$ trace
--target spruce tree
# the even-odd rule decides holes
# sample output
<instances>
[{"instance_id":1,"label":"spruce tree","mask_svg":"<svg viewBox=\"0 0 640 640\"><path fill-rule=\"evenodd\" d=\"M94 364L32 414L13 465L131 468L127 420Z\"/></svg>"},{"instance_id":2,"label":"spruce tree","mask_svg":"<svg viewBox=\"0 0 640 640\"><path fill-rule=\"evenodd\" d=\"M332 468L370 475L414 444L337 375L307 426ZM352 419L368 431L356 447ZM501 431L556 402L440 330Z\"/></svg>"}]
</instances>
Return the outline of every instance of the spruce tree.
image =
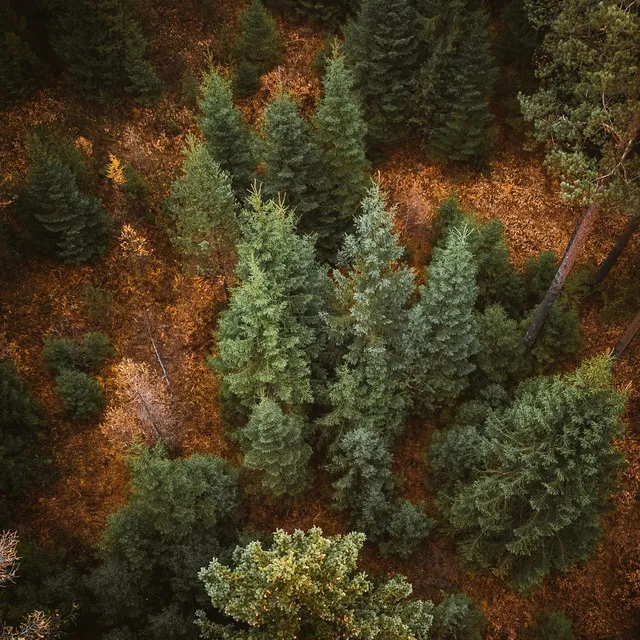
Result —
<instances>
[{"instance_id":1,"label":"spruce tree","mask_svg":"<svg viewBox=\"0 0 640 640\"><path fill-rule=\"evenodd\" d=\"M291 213L274 201L263 202L259 193L254 193L248 201L248 209L242 213L243 240L238 246L239 259L236 273L239 284L233 289L229 309L222 314L216 335L217 353L211 364L223 377L221 396L228 400L232 399L247 413L263 395L286 407L300 407L313 401L313 364L323 349L323 329L321 315L328 293L329 282L326 273L316 263L312 239L295 234L295 221Z\"/></svg>"},{"instance_id":2,"label":"spruce tree","mask_svg":"<svg viewBox=\"0 0 640 640\"><path fill-rule=\"evenodd\" d=\"M347 28L345 48L347 60L354 73L357 87L363 99L370 143L375 145L386 143L407 132L418 50L418 35L416 29L416 15L408 0L363 0L356 16Z\"/></svg>"},{"instance_id":3,"label":"spruce tree","mask_svg":"<svg viewBox=\"0 0 640 640\"><path fill-rule=\"evenodd\" d=\"M234 88L236 95L240 98L247 98L257 92L260 87L260 79L255 65L245 60L241 60L236 71L234 78Z\"/></svg>"},{"instance_id":4,"label":"spruce tree","mask_svg":"<svg viewBox=\"0 0 640 640\"><path fill-rule=\"evenodd\" d=\"M335 54L328 62L323 82L324 94L319 103L315 116L315 138L322 151L322 176L325 192L315 229L318 235L317 246L322 255L330 260L335 256L345 233L352 230L353 220L358 212L366 190L365 170L369 167L365 152L366 125L359 97L354 90L354 80L352 74L346 67L344 59Z\"/></svg>"},{"instance_id":5,"label":"spruce tree","mask_svg":"<svg viewBox=\"0 0 640 640\"><path fill-rule=\"evenodd\" d=\"M43 251L54 254L62 262L75 264L87 261L105 252L110 222L99 199L81 192L78 185L76 168L60 141L48 142L34 135L29 146L29 170L26 183L20 191L17 203L17 212L29 233L32 244Z\"/></svg>"},{"instance_id":6,"label":"spruce tree","mask_svg":"<svg viewBox=\"0 0 640 640\"><path fill-rule=\"evenodd\" d=\"M426 279L428 285L420 288L420 301L412 308L409 323L409 339L407 343L407 356L408 362L407 383L414 408L421 413L453 403L467 386L469 376L475 368L472 359L477 350L477 330L474 309L477 293L476 278L476 265L467 241L468 229L449 233L444 247L435 249Z\"/></svg>"},{"instance_id":7,"label":"spruce tree","mask_svg":"<svg viewBox=\"0 0 640 640\"><path fill-rule=\"evenodd\" d=\"M66 414L77 420L86 420L102 411L106 404L105 394L100 384L93 378L84 372L75 370L63 370L56 378L56 389L62 400Z\"/></svg>"},{"instance_id":8,"label":"spruce tree","mask_svg":"<svg viewBox=\"0 0 640 640\"><path fill-rule=\"evenodd\" d=\"M192 621L195 611L207 603L197 579L198 570L214 555L228 561L237 542L236 518L240 507L236 474L230 465L220 458L198 455L170 460L158 450L142 450L139 456L129 460L131 472L131 493L126 505L108 518L97 551L99 563L88 581L93 593L94 611L110 637L140 640L147 638L162 638L166 640L198 639L198 632Z\"/></svg>"},{"instance_id":9,"label":"spruce tree","mask_svg":"<svg viewBox=\"0 0 640 640\"><path fill-rule=\"evenodd\" d=\"M53 39L55 50L63 61L73 84L89 99L103 102L129 94L145 104L155 101L160 94L161 84L151 64L144 59L146 43L139 26L132 16L130 0L61 0L56 10L56 28Z\"/></svg>"},{"instance_id":10,"label":"spruce tree","mask_svg":"<svg viewBox=\"0 0 640 640\"><path fill-rule=\"evenodd\" d=\"M433 620L430 640L483 640L487 621L481 610L476 606L470 598L463 593L454 593L446 596L442 602L435 607L433 614Z\"/></svg>"},{"instance_id":11,"label":"spruce tree","mask_svg":"<svg viewBox=\"0 0 640 640\"><path fill-rule=\"evenodd\" d=\"M306 443L304 438L305 426L304 420L297 414L285 414L277 403L265 397L252 411L247 425L237 433L245 451L243 463L246 467L263 471L262 487L270 494L276 497L287 495L294 496L305 490L309 485L310 478L309 459L312 453L311 447Z\"/></svg>"},{"instance_id":12,"label":"spruce tree","mask_svg":"<svg viewBox=\"0 0 640 640\"><path fill-rule=\"evenodd\" d=\"M238 205L231 187L231 178L212 157L203 143L196 144L194 138L188 138L186 146L183 150L185 158L181 176L173 183L171 195L166 202L166 207L175 224L175 230L172 235L172 241L179 252L187 256L210 258L214 253L232 244L238 233L237 213Z\"/></svg>"},{"instance_id":13,"label":"spruce tree","mask_svg":"<svg viewBox=\"0 0 640 640\"><path fill-rule=\"evenodd\" d=\"M272 547L266 550L258 541L236 550L233 567L227 567L216 558L199 573L214 608L222 611L231 622L211 622L201 613L199 621L204 639L224 638L231 640L253 638L313 638L317 640L332 640L336 638L382 638L410 640L428 640L432 617L432 603L418 600L407 601L412 589L403 576L397 576L385 582L374 584L367 574L358 569L358 554L364 543L364 536L356 533L325 538L319 528L313 528L307 532L295 531L292 535L280 530L274 534Z\"/></svg>"},{"instance_id":14,"label":"spruce tree","mask_svg":"<svg viewBox=\"0 0 640 640\"><path fill-rule=\"evenodd\" d=\"M236 41L236 52L240 60L245 60L254 65L259 75L269 71L282 61L283 49L275 22L266 10L260 0L251 0L251 2L240 15L239 19L241 31Z\"/></svg>"},{"instance_id":15,"label":"spruce tree","mask_svg":"<svg viewBox=\"0 0 640 640\"><path fill-rule=\"evenodd\" d=\"M252 134L244 121L242 114L234 107L231 83L213 71L205 77L201 90L202 95L199 105L202 115L198 123L204 135L208 150L212 157L231 177L232 185L235 195L241 202L247 197L253 178L253 172L257 164L255 157L255 145Z\"/></svg>"},{"instance_id":16,"label":"spruce tree","mask_svg":"<svg viewBox=\"0 0 640 640\"><path fill-rule=\"evenodd\" d=\"M404 426L404 401L401 387L405 364L403 347L408 321L408 301L414 289L413 275L410 270L398 264L402 252L393 229L391 212L386 210L383 196L377 187L372 187L368 192L363 204L363 212L357 220L355 234L346 237L338 262L347 266L346 274L333 271L337 287L336 313L331 322L336 342L347 347L329 392L332 411L322 419L322 424L338 431L364 427L385 438L396 436Z\"/></svg>"},{"instance_id":17,"label":"spruce tree","mask_svg":"<svg viewBox=\"0 0 640 640\"><path fill-rule=\"evenodd\" d=\"M624 432L619 420L624 410L624 398L611 387L611 359L599 357L584 363L574 373L564 377L539 377L521 383L512 404L506 408L489 410L484 421L456 425L443 433L435 434L431 450L431 461L435 480L440 487L439 498L447 520L457 536L461 558L506 577L518 589L529 589L552 570L567 570L572 564L590 558L601 533L600 516L607 509L621 464L621 455L612 444Z\"/></svg>"},{"instance_id":18,"label":"spruce tree","mask_svg":"<svg viewBox=\"0 0 640 640\"><path fill-rule=\"evenodd\" d=\"M264 153L265 172L264 181L265 197L274 199L281 198L292 208L299 219L298 228L301 232L310 233L319 229L318 218L320 206L317 184L319 177L319 150L311 140L307 123L303 120L294 101L287 94L277 98L266 107L264 131L265 136Z\"/></svg>"}]
</instances>

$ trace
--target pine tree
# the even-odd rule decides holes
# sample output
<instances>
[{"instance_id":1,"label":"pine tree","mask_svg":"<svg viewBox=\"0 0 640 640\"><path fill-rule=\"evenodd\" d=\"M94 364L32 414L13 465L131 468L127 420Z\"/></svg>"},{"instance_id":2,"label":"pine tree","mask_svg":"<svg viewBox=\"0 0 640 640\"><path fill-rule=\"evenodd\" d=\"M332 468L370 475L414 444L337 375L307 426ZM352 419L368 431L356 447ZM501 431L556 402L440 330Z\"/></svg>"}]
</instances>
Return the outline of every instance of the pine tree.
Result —
<instances>
[{"instance_id":1,"label":"pine tree","mask_svg":"<svg viewBox=\"0 0 640 640\"><path fill-rule=\"evenodd\" d=\"M496 72L490 50L490 41L487 16L480 10L460 12L451 21L460 20L457 36L453 43L439 44L437 40L448 36L436 30L432 35L436 42L428 42L425 46L432 50L423 69L421 83L421 111L426 111L427 117L420 113L418 117L422 122L425 149L428 153L445 160L456 162L482 158L491 147L493 132L490 126L493 117L488 104L496 77ZM452 9L444 3L444 11ZM453 2L454 12L458 5Z\"/></svg>"},{"instance_id":2,"label":"pine tree","mask_svg":"<svg viewBox=\"0 0 640 640\"><path fill-rule=\"evenodd\" d=\"M185 160L182 171L182 176L173 183L171 195L166 202L166 207L175 223L175 230L172 236L173 243L182 255L208 259L215 253L232 244L238 233L238 224L236 218L238 206L232 190L230 177L211 156L203 143L196 144L194 138L188 138L186 146L183 150Z\"/></svg>"},{"instance_id":3,"label":"pine tree","mask_svg":"<svg viewBox=\"0 0 640 640\"><path fill-rule=\"evenodd\" d=\"M251 63L246 60L240 60L234 79L234 88L236 95L240 98L247 98L256 93L260 87L260 79L256 67Z\"/></svg>"},{"instance_id":4,"label":"pine tree","mask_svg":"<svg viewBox=\"0 0 640 640\"><path fill-rule=\"evenodd\" d=\"M347 29L345 48L347 60L354 73L364 104L370 142L374 145L389 142L407 131L418 49L418 35L416 31L416 15L408 0L363 0L358 13Z\"/></svg>"},{"instance_id":5,"label":"pine tree","mask_svg":"<svg viewBox=\"0 0 640 640\"><path fill-rule=\"evenodd\" d=\"M66 413L74 419L83 420L90 418L103 410L106 404L105 394L100 384L93 378L82 371L65 369L56 376L56 389L62 400Z\"/></svg>"},{"instance_id":6,"label":"pine tree","mask_svg":"<svg viewBox=\"0 0 640 640\"><path fill-rule=\"evenodd\" d=\"M448 594L442 602L434 608L432 628L430 639L435 640L483 640L487 621L481 610L476 606L470 598L463 593Z\"/></svg>"},{"instance_id":7,"label":"pine tree","mask_svg":"<svg viewBox=\"0 0 640 640\"><path fill-rule=\"evenodd\" d=\"M586 362L574 373L565 377L543 377L531 379L521 384L511 405L505 409L489 411L484 422L456 426L434 437L431 452L432 467L436 481L440 486L439 498L449 523L457 535L462 558L504 576L518 589L528 589L553 570L566 570L574 563L590 557L601 534L599 517L607 508L621 463L621 455L612 444L623 432L619 419L624 410L624 399L611 385L611 359L600 357Z\"/></svg>"},{"instance_id":8,"label":"pine tree","mask_svg":"<svg viewBox=\"0 0 640 640\"><path fill-rule=\"evenodd\" d=\"M263 6L260 0L253 0L241 14L239 18L241 32L236 41L236 50L239 59L247 61L254 65L259 75L269 71L282 61L283 49L275 22Z\"/></svg>"},{"instance_id":9,"label":"pine tree","mask_svg":"<svg viewBox=\"0 0 640 640\"><path fill-rule=\"evenodd\" d=\"M334 270L334 276L337 286L337 304L336 315L332 320L335 342L346 345L346 351L329 392L332 411L321 420L323 425L339 430L365 427L386 438L395 436L402 430L404 418L404 402L401 391L401 379L404 374L404 342L408 317L408 301L414 287L413 276L410 270L397 264L402 253L397 236L393 231L392 214L386 210L383 196L377 187L372 187L363 202L363 213L356 221L356 232L346 238L338 261L349 267L346 275Z\"/></svg>"},{"instance_id":10,"label":"pine tree","mask_svg":"<svg viewBox=\"0 0 640 640\"><path fill-rule=\"evenodd\" d=\"M467 241L468 230L449 233L444 247L435 249L426 279L427 286L420 289L420 300L411 311L409 323L409 339L407 345L408 373L408 388L415 409L421 412L430 411L454 402L467 385L469 376L475 368L472 359L477 349L477 330L474 309L477 292L475 279L476 265Z\"/></svg>"},{"instance_id":11,"label":"pine tree","mask_svg":"<svg viewBox=\"0 0 640 640\"><path fill-rule=\"evenodd\" d=\"M131 15L130 0L61 0L56 12L57 28L54 34L54 48L65 64L72 82L88 98L102 102L128 94L146 104L153 102L160 94L161 84L151 64L144 59L146 43L138 24Z\"/></svg>"},{"instance_id":12,"label":"pine tree","mask_svg":"<svg viewBox=\"0 0 640 640\"><path fill-rule=\"evenodd\" d=\"M317 245L322 255L330 260L334 257L345 233L350 232L366 191L365 171L368 167L365 151L366 126L358 95L354 90L354 80L351 72L346 68L344 58L335 54L328 62L323 84L325 93L319 103L315 117L315 138L322 151L322 174L325 192L315 229L318 235Z\"/></svg>"},{"instance_id":13,"label":"pine tree","mask_svg":"<svg viewBox=\"0 0 640 640\"><path fill-rule=\"evenodd\" d=\"M29 170L26 183L19 194L17 205L17 212L29 232L32 243L46 252L52 253L60 260L66 263L82 263L105 252L110 222L99 199L81 192L78 185L76 167L70 162L67 152L59 141L48 143L35 135L31 140L29 151Z\"/></svg>"},{"instance_id":14,"label":"pine tree","mask_svg":"<svg viewBox=\"0 0 640 640\"><path fill-rule=\"evenodd\" d=\"M290 17L294 19L309 21L320 24L332 30L338 30L343 23L345 19L354 9L356 4L356 0L268 0L267 5L284 12Z\"/></svg>"},{"instance_id":15,"label":"pine tree","mask_svg":"<svg viewBox=\"0 0 640 640\"><path fill-rule=\"evenodd\" d=\"M202 97L199 103L202 115L198 123L204 135L208 150L212 157L231 177L233 190L237 198L242 202L248 194L253 178L253 172L256 166L255 147L253 137L240 112L234 108L231 84L214 71L205 77L201 89Z\"/></svg>"},{"instance_id":16,"label":"pine tree","mask_svg":"<svg viewBox=\"0 0 640 640\"><path fill-rule=\"evenodd\" d=\"M277 403L265 397L252 411L248 424L237 433L245 451L243 463L246 467L263 471L262 486L267 492L276 497L287 495L294 496L305 490L309 485L310 476L309 459L312 453L311 447L305 442L304 435L305 427L304 420L296 414L285 414Z\"/></svg>"},{"instance_id":17,"label":"pine tree","mask_svg":"<svg viewBox=\"0 0 640 640\"><path fill-rule=\"evenodd\" d=\"M96 604L95 610L110 637L125 637L137 640L148 638L162 638L166 640L197 639L198 633L192 621L195 610L204 606L207 602L197 579L198 570L206 564L213 554L227 562L237 542L236 520L239 507L239 499L236 474L231 466L220 458L198 455L170 460L158 450L142 450L139 456L129 459L131 474L131 493L127 504L108 519L98 547L99 566L94 570L88 581Z\"/></svg>"},{"instance_id":18,"label":"pine tree","mask_svg":"<svg viewBox=\"0 0 640 640\"><path fill-rule=\"evenodd\" d=\"M239 283L233 291L229 308L221 317L216 335L217 353L211 362L214 369L223 376L222 398L232 399L247 413L263 395L287 407L300 407L313 401L313 363L322 351L323 337L321 314L328 292L328 277L316 262L312 239L296 235L294 218L284 207L273 201L263 203L259 193L254 193L248 201L249 208L242 214L243 241L238 246L239 259L236 273Z\"/></svg>"},{"instance_id":19,"label":"pine tree","mask_svg":"<svg viewBox=\"0 0 640 640\"><path fill-rule=\"evenodd\" d=\"M320 529L314 528L306 532L298 531L288 534L280 530L275 533L271 549L264 549L258 541L236 550L233 568L225 566L216 558L200 573L213 607L222 611L233 623L210 622L201 613L199 621L204 639L224 638L231 640L251 637L278 638L313 638L317 640L331 640L337 638L401 638L405 640L427 640L431 623L432 603L420 600L406 601L413 589L403 576L396 576L390 580L375 585L366 574L358 570L358 554L364 543L364 536L356 533L325 538Z\"/></svg>"},{"instance_id":20,"label":"pine tree","mask_svg":"<svg viewBox=\"0 0 640 640\"><path fill-rule=\"evenodd\" d=\"M316 185L319 177L319 150L311 141L308 126L299 114L298 107L289 96L284 95L277 98L266 107L264 131L265 136L264 155L265 168L264 185L265 196L272 199L283 198L299 218L298 228L301 232L310 233L318 230L318 218L320 207Z\"/></svg>"}]
</instances>

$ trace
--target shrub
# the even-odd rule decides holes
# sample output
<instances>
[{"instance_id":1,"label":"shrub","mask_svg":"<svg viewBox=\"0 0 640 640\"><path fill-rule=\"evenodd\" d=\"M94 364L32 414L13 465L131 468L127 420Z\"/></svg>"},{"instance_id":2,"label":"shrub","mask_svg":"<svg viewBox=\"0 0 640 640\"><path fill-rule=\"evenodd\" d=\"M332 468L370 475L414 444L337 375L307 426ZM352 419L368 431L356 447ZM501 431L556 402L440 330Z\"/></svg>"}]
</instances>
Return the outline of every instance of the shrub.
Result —
<instances>
[{"instance_id":1,"label":"shrub","mask_svg":"<svg viewBox=\"0 0 640 640\"><path fill-rule=\"evenodd\" d=\"M91 285L87 285L83 291L83 301L87 312L91 319L97 322L104 321L108 315L112 297L110 292L105 289Z\"/></svg>"},{"instance_id":2,"label":"shrub","mask_svg":"<svg viewBox=\"0 0 640 640\"><path fill-rule=\"evenodd\" d=\"M57 391L62 399L65 410L72 418L79 420L85 420L102 411L106 403L104 392L99 383L82 371L63 370L56 378Z\"/></svg>"}]
</instances>

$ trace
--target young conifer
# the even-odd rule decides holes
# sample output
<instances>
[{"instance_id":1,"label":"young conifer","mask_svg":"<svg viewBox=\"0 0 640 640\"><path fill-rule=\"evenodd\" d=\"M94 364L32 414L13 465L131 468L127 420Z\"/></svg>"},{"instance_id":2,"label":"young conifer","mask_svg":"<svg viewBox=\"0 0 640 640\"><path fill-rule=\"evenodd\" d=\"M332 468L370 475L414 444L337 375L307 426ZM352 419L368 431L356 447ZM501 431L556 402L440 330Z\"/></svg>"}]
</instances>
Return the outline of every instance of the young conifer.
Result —
<instances>
[{"instance_id":1,"label":"young conifer","mask_svg":"<svg viewBox=\"0 0 640 640\"><path fill-rule=\"evenodd\" d=\"M202 115L198 123L205 137L207 148L212 157L231 177L233 190L237 198L242 202L248 194L253 178L253 172L256 167L255 148L253 137L240 112L234 107L231 83L213 71L205 77L201 90L202 95L199 105Z\"/></svg>"},{"instance_id":2,"label":"young conifer","mask_svg":"<svg viewBox=\"0 0 640 640\"><path fill-rule=\"evenodd\" d=\"M255 407L250 416L248 424L239 431L238 436L245 450L243 463L246 467L263 471L262 487L270 494L276 497L287 495L294 496L305 490L309 485L310 478L309 459L312 453L311 447L304 440L305 423L302 418L295 414L285 414L276 402L264 398Z\"/></svg>"},{"instance_id":3,"label":"young conifer","mask_svg":"<svg viewBox=\"0 0 640 640\"><path fill-rule=\"evenodd\" d=\"M407 378L410 395L415 409L420 412L430 411L454 402L468 384L468 377L475 368L472 359L477 349L477 333L474 309L477 293L476 278L476 265L467 241L470 230L465 228L461 231L456 230L448 234L444 248L436 248L426 279L428 284L420 289L420 300L411 311L407 349L408 369Z\"/></svg>"},{"instance_id":4,"label":"young conifer","mask_svg":"<svg viewBox=\"0 0 640 640\"><path fill-rule=\"evenodd\" d=\"M58 259L66 263L81 263L105 252L110 222L99 199L81 192L78 185L76 170L64 145L56 141L48 143L35 135L31 141L29 151L30 165L26 183L20 192L17 204L18 213L30 233L33 244L46 252L54 254Z\"/></svg>"},{"instance_id":5,"label":"young conifer","mask_svg":"<svg viewBox=\"0 0 640 640\"><path fill-rule=\"evenodd\" d=\"M239 19L241 32L236 41L236 49L239 60L245 60L254 65L259 75L271 70L281 61L283 53L282 45L275 22L265 8L260 0L253 0L241 14Z\"/></svg>"},{"instance_id":6,"label":"young conifer","mask_svg":"<svg viewBox=\"0 0 640 640\"><path fill-rule=\"evenodd\" d=\"M574 374L563 377L540 377L523 382L519 387L513 403L505 409L489 409L484 421L457 425L435 436L431 451L432 470L440 489L439 497L449 523L457 533L462 557L508 578L516 588L529 589L552 570L566 570L574 563L590 557L601 534L600 515L606 510L621 464L621 455L611 443L623 434L619 419L624 409L624 398L611 387L611 360L605 356L585 362Z\"/></svg>"}]
</instances>

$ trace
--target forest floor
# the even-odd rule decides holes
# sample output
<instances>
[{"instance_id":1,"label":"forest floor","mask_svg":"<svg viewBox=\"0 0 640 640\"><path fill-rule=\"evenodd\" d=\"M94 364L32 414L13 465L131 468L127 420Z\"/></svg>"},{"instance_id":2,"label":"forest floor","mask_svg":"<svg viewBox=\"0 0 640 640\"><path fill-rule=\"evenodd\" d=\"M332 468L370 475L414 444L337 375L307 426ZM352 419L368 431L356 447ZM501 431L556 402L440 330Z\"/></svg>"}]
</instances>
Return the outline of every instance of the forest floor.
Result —
<instances>
[{"instance_id":1,"label":"forest floor","mask_svg":"<svg viewBox=\"0 0 640 640\"><path fill-rule=\"evenodd\" d=\"M160 373L154 342L166 367L181 420L178 445L182 456L201 451L239 462L238 450L227 436L217 401L218 382L205 363L213 348L212 330L225 299L220 277L189 276L180 269L166 236L162 204L182 163L181 149L188 134L198 135L195 101L189 88L211 60L224 66L229 57L229 35L233 30L239 2L222 1L218 21L209 30L197 19L189 3L139 1L140 18L151 38L151 54L168 88L159 105L147 109L126 104L104 109L82 102L61 83L44 91L0 120L0 159L4 175L0 190L0 214L10 202L12 190L26 175L26 136L35 125L47 124L75 139L92 168L105 168L110 154L140 170L151 190L147 203L131 202L107 177L99 181L100 196L114 219L114 240L106 258L86 266L63 266L37 259L14 263L0 278L0 355L9 355L44 407L50 429L46 448L56 473L53 481L28 497L19 524L20 535L34 539L64 538L86 547L97 542L107 516L127 501L128 479L123 451L104 438L98 422L80 424L67 421L40 356L44 336L77 337L87 330L103 330L114 343L118 355L104 367L99 376L108 393L113 384L113 367L122 357L144 362ZM593 559L560 576L551 577L524 598L509 590L501 579L462 570L451 541L436 534L409 562L387 559L372 548L365 549L363 564L374 575L402 572L414 586L414 595L439 600L441 591L464 590L480 604L490 622L488 638L513 638L539 608L553 606L572 616L577 638L630 640L637 637L640 603L640 440L637 409L640 397L640 341L615 366L616 385L629 391L628 434L618 445L628 461L614 509L604 520L605 535ZM396 208L396 226L417 270L428 252L431 222L438 204L453 192L483 220L498 216L504 224L513 262L520 268L528 258L551 248L561 254L581 213L560 199L558 185L546 176L539 153L524 150L522 138L502 132L488 170L479 173L446 167L429 161L411 142L390 152L374 172ZM310 28L281 24L287 54L283 65L264 77L258 94L240 104L250 124L259 127L265 102L283 88L295 95L307 113L313 109L320 87L311 65L324 35ZM270 503L253 491L251 478L244 478L248 496L248 521L263 530L321 527L326 534L347 532L346 519L330 507L330 481L320 471L313 490L297 503ZM411 422L393 458L407 498L424 501L428 511L435 508L422 461L434 426ZM612 349L630 317L603 313L601 298L580 306L583 340L580 359ZM613 243L625 221L602 216L585 251L584 260L599 263ZM611 274L609 286L621 287L639 277L640 241L636 236ZM82 300L83 288L89 284L107 289L113 296L108 316L97 320L89 318Z\"/></svg>"}]
</instances>

